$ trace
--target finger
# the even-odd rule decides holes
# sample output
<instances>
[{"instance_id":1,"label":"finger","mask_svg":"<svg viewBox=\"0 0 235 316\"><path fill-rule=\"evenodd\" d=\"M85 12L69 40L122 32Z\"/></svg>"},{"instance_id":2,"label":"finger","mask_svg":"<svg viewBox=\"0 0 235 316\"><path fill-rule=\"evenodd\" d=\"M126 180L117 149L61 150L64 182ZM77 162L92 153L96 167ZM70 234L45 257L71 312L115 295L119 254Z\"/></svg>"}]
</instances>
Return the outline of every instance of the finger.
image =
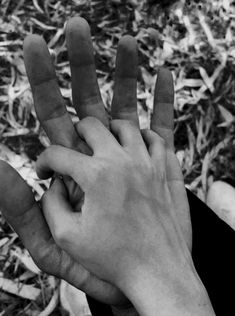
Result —
<instances>
[{"instance_id":1,"label":"finger","mask_svg":"<svg viewBox=\"0 0 235 316\"><path fill-rule=\"evenodd\" d=\"M156 132L165 140L167 149L167 158L166 175L169 189L171 193L171 197L174 204L175 210L177 210L177 214L184 236L190 250L191 248L191 227L190 216L188 210L188 203L182 172L177 158L174 152L174 136L173 132L174 124L174 91L173 78L171 72L165 68L160 68L158 75L155 89L154 104L153 114L151 120L151 129ZM184 198L179 199L179 196Z\"/></svg>"},{"instance_id":2,"label":"finger","mask_svg":"<svg viewBox=\"0 0 235 316\"><path fill-rule=\"evenodd\" d=\"M174 153L174 136L173 132L174 122L174 90L173 79L172 75L170 71L164 68L160 68L158 74L155 90L153 114L151 120L151 129L161 136L165 140L167 148L167 177L168 181L178 180L182 182L182 173L180 168L176 157Z\"/></svg>"},{"instance_id":3,"label":"finger","mask_svg":"<svg viewBox=\"0 0 235 316\"><path fill-rule=\"evenodd\" d=\"M82 139L84 139L89 146L93 151L96 154L100 152L105 152L109 151L113 149L115 145L119 145L115 138L110 132L100 121L93 117L86 117L86 118L77 123L75 127L78 133Z\"/></svg>"},{"instance_id":4,"label":"finger","mask_svg":"<svg viewBox=\"0 0 235 316\"><path fill-rule=\"evenodd\" d=\"M57 245L61 246L65 238L65 236L69 235L70 231L73 231L74 223L78 224L78 217L75 222L74 215L79 213L73 213L73 209L68 201L67 192L65 187L62 181L58 178L56 178L51 187L44 194L42 200L42 208L44 215L53 237Z\"/></svg>"},{"instance_id":5,"label":"finger","mask_svg":"<svg viewBox=\"0 0 235 316\"><path fill-rule=\"evenodd\" d=\"M57 81L55 72L51 57L45 42L39 35L29 35L24 42L24 59L28 77L32 90L34 101L35 109L39 120L47 134L50 140L54 144L59 144L67 147L80 149L83 153L88 151L84 143L79 138L74 129L74 127L65 106L64 101L61 95Z\"/></svg>"},{"instance_id":6,"label":"finger","mask_svg":"<svg viewBox=\"0 0 235 316\"><path fill-rule=\"evenodd\" d=\"M121 38L118 45L116 61L115 81L114 88L114 93L111 108L111 114L113 119L120 119L129 120L133 122L139 127L139 123L137 111L137 86L138 60L137 45L136 40L132 37L127 35Z\"/></svg>"},{"instance_id":7,"label":"finger","mask_svg":"<svg viewBox=\"0 0 235 316\"><path fill-rule=\"evenodd\" d=\"M44 179L49 178L55 172L59 174L69 176L73 178L82 188L85 188L88 182L89 178L89 172L92 178L92 171L93 167L92 158L86 155L82 154L70 149L57 145L52 145L46 149L39 157L36 164L36 171L40 179Z\"/></svg>"},{"instance_id":8,"label":"finger","mask_svg":"<svg viewBox=\"0 0 235 316\"><path fill-rule=\"evenodd\" d=\"M71 68L72 80L72 89L73 103L80 119L81 119L87 116L93 116L100 120L104 125L108 126L108 120L101 97L97 81L93 49L91 38L89 25L83 18L75 17L70 19L67 25L66 32L66 39L68 50L68 54Z\"/></svg>"},{"instance_id":9,"label":"finger","mask_svg":"<svg viewBox=\"0 0 235 316\"><path fill-rule=\"evenodd\" d=\"M166 145L173 150L174 148L174 142L173 131L174 123L173 119L174 117L174 91L173 78L171 73L168 69L160 68L158 73L155 90L154 101L154 105L153 112L151 120L151 129L159 134L166 141Z\"/></svg>"},{"instance_id":10,"label":"finger","mask_svg":"<svg viewBox=\"0 0 235 316\"><path fill-rule=\"evenodd\" d=\"M146 147L145 146L143 140L141 136L139 128L131 121L127 120L123 120L115 119L117 120L112 120L110 126L111 130L117 137L120 143L123 147L138 148Z\"/></svg>"},{"instance_id":11,"label":"finger","mask_svg":"<svg viewBox=\"0 0 235 316\"><path fill-rule=\"evenodd\" d=\"M146 129L145 130L141 130L141 133L144 140L147 146L149 154L153 163L159 170L163 170L164 173L166 169L166 147L164 139L161 137L156 133L150 130Z\"/></svg>"}]
</instances>

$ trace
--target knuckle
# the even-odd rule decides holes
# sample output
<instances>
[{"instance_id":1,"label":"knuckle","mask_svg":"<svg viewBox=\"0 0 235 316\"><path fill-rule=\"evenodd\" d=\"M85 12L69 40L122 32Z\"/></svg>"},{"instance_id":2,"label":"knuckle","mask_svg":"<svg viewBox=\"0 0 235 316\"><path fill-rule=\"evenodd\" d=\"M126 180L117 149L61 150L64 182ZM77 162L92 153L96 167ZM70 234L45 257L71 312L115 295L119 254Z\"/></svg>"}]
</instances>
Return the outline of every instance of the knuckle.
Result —
<instances>
[{"instance_id":1,"label":"knuckle","mask_svg":"<svg viewBox=\"0 0 235 316\"><path fill-rule=\"evenodd\" d=\"M133 158L127 155L126 154L123 160L124 166L126 170L129 170L138 169L138 162L132 159Z\"/></svg>"},{"instance_id":2,"label":"knuckle","mask_svg":"<svg viewBox=\"0 0 235 316\"><path fill-rule=\"evenodd\" d=\"M87 133L94 129L94 127L97 128L99 128L102 124L97 118L89 116L88 116L84 118L77 123L76 126L77 131L83 133Z\"/></svg>"},{"instance_id":3,"label":"knuckle","mask_svg":"<svg viewBox=\"0 0 235 316\"><path fill-rule=\"evenodd\" d=\"M73 259L68 256L67 256L66 252L61 252L61 257L58 263L57 275L61 278L63 278L71 283L71 281L68 276L69 276L71 272L74 268L74 263ZM78 274L76 274L76 279L72 279L74 283L76 280L76 286L77 288L86 292L88 286L90 282L91 276L90 272L84 268L83 267L82 265L79 265L79 269L77 270Z\"/></svg>"},{"instance_id":4,"label":"knuckle","mask_svg":"<svg viewBox=\"0 0 235 316\"><path fill-rule=\"evenodd\" d=\"M76 286L77 288L86 292L87 287L90 281L91 276L89 271L84 268L80 265L78 274L76 276ZM60 271L60 276L66 279L70 273L73 268L74 265L74 261L71 259L67 259L66 262L66 264L61 264Z\"/></svg>"},{"instance_id":5,"label":"knuckle","mask_svg":"<svg viewBox=\"0 0 235 316\"><path fill-rule=\"evenodd\" d=\"M78 123L83 126L88 126L96 124L99 124L100 123L98 119L94 117L88 116L84 118Z\"/></svg>"},{"instance_id":6,"label":"knuckle","mask_svg":"<svg viewBox=\"0 0 235 316\"><path fill-rule=\"evenodd\" d=\"M163 182L165 182L167 177L166 174L166 170L164 169L158 169L160 168L157 169L155 174L158 179L159 180Z\"/></svg>"},{"instance_id":7,"label":"knuckle","mask_svg":"<svg viewBox=\"0 0 235 316\"><path fill-rule=\"evenodd\" d=\"M166 170L162 168L158 168L151 162L148 164L147 164L143 170L143 177L145 176L147 179L155 182L156 180L159 181L165 181L166 177Z\"/></svg>"},{"instance_id":8,"label":"knuckle","mask_svg":"<svg viewBox=\"0 0 235 316\"><path fill-rule=\"evenodd\" d=\"M167 147L167 145L166 141L163 137L158 134L153 132L152 135L154 138L154 142L155 146L159 147L158 148L158 151L163 152L165 152Z\"/></svg>"},{"instance_id":9,"label":"knuckle","mask_svg":"<svg viewBox=\"0 0 235 316\"><path fill-rule=\"evenodd\" d=\"M143 169L144 174L146 174L147 178L151 178L151 179L156 177L156 172L157 172L156 168L152 162L152 161L149 160L144 166Z\"/></svg>"},{"instance_id":10,"label":"knuckle","mask_svg":"<svg viewBox=\"0 0 235 316\"><path fill-rule=\"evenodd\" d=\"M40 159L47 161L50 159L53 151L53 147L52 147L53 145L45 149L39 157L40 157Z\"/></svg>"},{"instance_id":11,"label":"knuckle","mask_svg":"<svg viewBox=\"0 0 235 316\"><path fill-rule=\"evenodd\" d=\"M146 165L145 167L146 171L148 174L148 175L152 175L156 173L156 169L152 162L150 160Z\"/></svg>"},{"instance_id":12,"label":"knuckle","mask_svg":"<svg viewBox=\"0 0 235 316\"><path fill-rule=\"evenodd\" d=\"M55 228L54 234L54 238L57 244L62 248L66 246L68 238L68 232L67 227L65 228L64 226L66 225L60 225L60 226Z\"/></svg>"},{"instance_id":13,"label":"knuckle","mask_svg":"<svg viewBox=\"0 0 235 316\"><path fill-rule=\"evenodd\" d=\"M78 285L79 289L84 291L85 292L89 283L91 277L89 272L86 270L84 270L83 273L80 273L79 278Z\"/></svg>"},{"instance_id":14,"label":"knuckle","mask_svg":"<svg viewBox=\"0 0 235 316\"><path fill-rule=\"evenodd\" d=\"M111 170L111 165L105 161L100 159L101 160L97 159L96 164L96 165L92 171L94 172L92 172L93 174L93 178L97 180L98 180L108 174Z\"/></svg>"},{"instance_id":15,"label":"knuckle","mask_svg":"<svg viewBox=\"0 0 235 316\"><path fill-rule=\"evenodd\" d=\"M59 250L59 249L55 243L53 246L50 246L46 245L39 248L36 253L33 254L33 259L38 268L44 272L48 274L53 275L60 278L67 276L68 275L64 273L65 267L66 269L67 260L64 260L64 252ZM67 267L66 272L69 270Z\"/></svg>"},{"instance_id":16,"label":"knuckle","mask_svg":"<svg viewBox=\"0 0 235 316\"><path fill-rule=\"evenodd\" d=\"M115 119L113 120L112 120L110 124L112 126L110 127L123 128L136 128L136 125L134 121L130 120L119 119Z\"/></svg>"},{"instance_id":17,"label":"knuckle","mask_svg":"<svg viewBox=\"0 0 235 316\"><path fill-rule=\"evenodd\" d=\"M160 181L165 179L166 177L166 171L164 167L156 166L152 160L151 159L147 159L143 162L142 162L139 168L139 170L141 170L142 177L145 179L156 181L157 178Z\"/></svg>"},{"instance_id":18,"label":"knuckle","mask_svg":"<svg viewBox=\"0 0 235 316\"><path fill-rule=\"evenodd\" d=\"M52 267L54 266L53 263L54 260L51 255L51 249L46 247L44 248L43 246L43 248L38 250L37 253L32 256L35 263L39 269L49 274L54 274L53 268Z\"/></svg>"}]
</instances>

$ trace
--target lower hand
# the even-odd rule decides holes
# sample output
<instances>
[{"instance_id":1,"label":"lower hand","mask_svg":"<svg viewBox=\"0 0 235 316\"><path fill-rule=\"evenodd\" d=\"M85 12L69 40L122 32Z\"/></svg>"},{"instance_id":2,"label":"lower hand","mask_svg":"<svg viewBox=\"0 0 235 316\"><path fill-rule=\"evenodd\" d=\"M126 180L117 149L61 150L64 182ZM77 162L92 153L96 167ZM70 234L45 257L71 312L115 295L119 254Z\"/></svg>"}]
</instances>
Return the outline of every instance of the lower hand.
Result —
<instances>
[{"instance_id":1,"label":"lower hand","mask_svg":"<svg viewBox=\"0 0 235 316\"><path fill-rule=\"evenodd\" d=\"M66 280L95 298L109 304L122 305L128 303L120 291L115 287L98 279L69 256L66 252L56 245L45 220L42 215L39 204L35 201L31 190L15 170L5 163L0 161L0 173L2 181L0 187L0 205L4 216L18 234L38 266L44 271ZM24 58L29 79L32 89L37 115L51 142L84 152L88 152L88 147L79 139L67 112L56 81L55 74L51 60L45 44L39 37L29 36L24 46ZM99 119L107 126L107 120L97 84L89 31L83 19L75 18L68 22L66 37L72 73L72 80L73 100L78 114L81 119L89 114ZM182 193L186 195L182 176L177 159L174 154L173 137L173 110L174 92L172 78L170 72L166 70L160 70L158 76L155 95L151 128L156 131L165 139L167 146L167 179L174 203L178 203L177 196ZM136 102L137 60L136 48L132 40L126 38L118 47L114 93L112 105L112 118L127 119L138 126L138 120ZM184 231L185 239L191 248L191 231L186 199L185 206L177 215ZM77 196L78 191L72 182L65 181L69 186L70 197L75 197L72 193L74 188ZM79 60L80 64L75 64Z\"/></svg>"}]
</instances>

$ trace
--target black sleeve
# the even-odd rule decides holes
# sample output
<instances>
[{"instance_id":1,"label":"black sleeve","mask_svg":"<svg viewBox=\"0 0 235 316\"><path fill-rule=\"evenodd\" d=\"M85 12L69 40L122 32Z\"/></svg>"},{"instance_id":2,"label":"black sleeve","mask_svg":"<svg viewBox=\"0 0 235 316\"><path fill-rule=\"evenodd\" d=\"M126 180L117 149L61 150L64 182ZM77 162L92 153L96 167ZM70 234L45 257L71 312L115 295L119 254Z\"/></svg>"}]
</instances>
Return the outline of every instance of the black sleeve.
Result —
<instances>
[{"instance_id":1,"label":"black sleeve","mask_svg":"<svg viewBox=\"0 0 235 316\"><path fill-rule=\"evenodd\" d=\"M192 255L195 266L198 273L207 291L216 314L220 316L235 315L235 257L233 253L235 249L235 233L231 227L224 222L204 203L191 192L187 189L192 224L193 240ZM102 304L87 296L90 308L93 316L113 316L111 309L108 305Z\"/></svg>"},{"instance_id":2,"label":"black sleeve","mask_svg":"<svg viewBox=\"0 0 235 316\"><path fill-rule=\"evenodd\" d=\"M205 204L192 193L188 189L187 192L190 208L193 234L193 239L192 256L194 263L196 269L207 291L216 314L221 316L230 315L235 315L234 293L235 285L235 258L234 254L235 244L235 233L233 229L223 221Z\"/></svg>"}]
</instances>

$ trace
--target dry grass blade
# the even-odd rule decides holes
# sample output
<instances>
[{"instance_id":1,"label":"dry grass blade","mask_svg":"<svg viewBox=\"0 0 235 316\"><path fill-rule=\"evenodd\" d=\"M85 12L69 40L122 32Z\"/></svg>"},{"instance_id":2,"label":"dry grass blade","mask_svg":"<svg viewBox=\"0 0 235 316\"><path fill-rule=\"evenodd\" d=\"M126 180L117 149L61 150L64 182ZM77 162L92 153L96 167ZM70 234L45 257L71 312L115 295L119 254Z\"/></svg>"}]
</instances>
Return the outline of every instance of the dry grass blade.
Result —
<instances>
[{"instance_id":1,"label":"dry grass blade","mask_svg":"<svg viewBox=\"0 0 235 316\"><path fill-rule=\"evenodd\" d=\"M22 298L35 301L36 300L37 300L40 295L41 292L40 289L38 289L31 285L27 285L23 283L19 282L17 282L1 277L0 278L0 289L9 293L13 294Z\"/></svg>"}]
</instances>

